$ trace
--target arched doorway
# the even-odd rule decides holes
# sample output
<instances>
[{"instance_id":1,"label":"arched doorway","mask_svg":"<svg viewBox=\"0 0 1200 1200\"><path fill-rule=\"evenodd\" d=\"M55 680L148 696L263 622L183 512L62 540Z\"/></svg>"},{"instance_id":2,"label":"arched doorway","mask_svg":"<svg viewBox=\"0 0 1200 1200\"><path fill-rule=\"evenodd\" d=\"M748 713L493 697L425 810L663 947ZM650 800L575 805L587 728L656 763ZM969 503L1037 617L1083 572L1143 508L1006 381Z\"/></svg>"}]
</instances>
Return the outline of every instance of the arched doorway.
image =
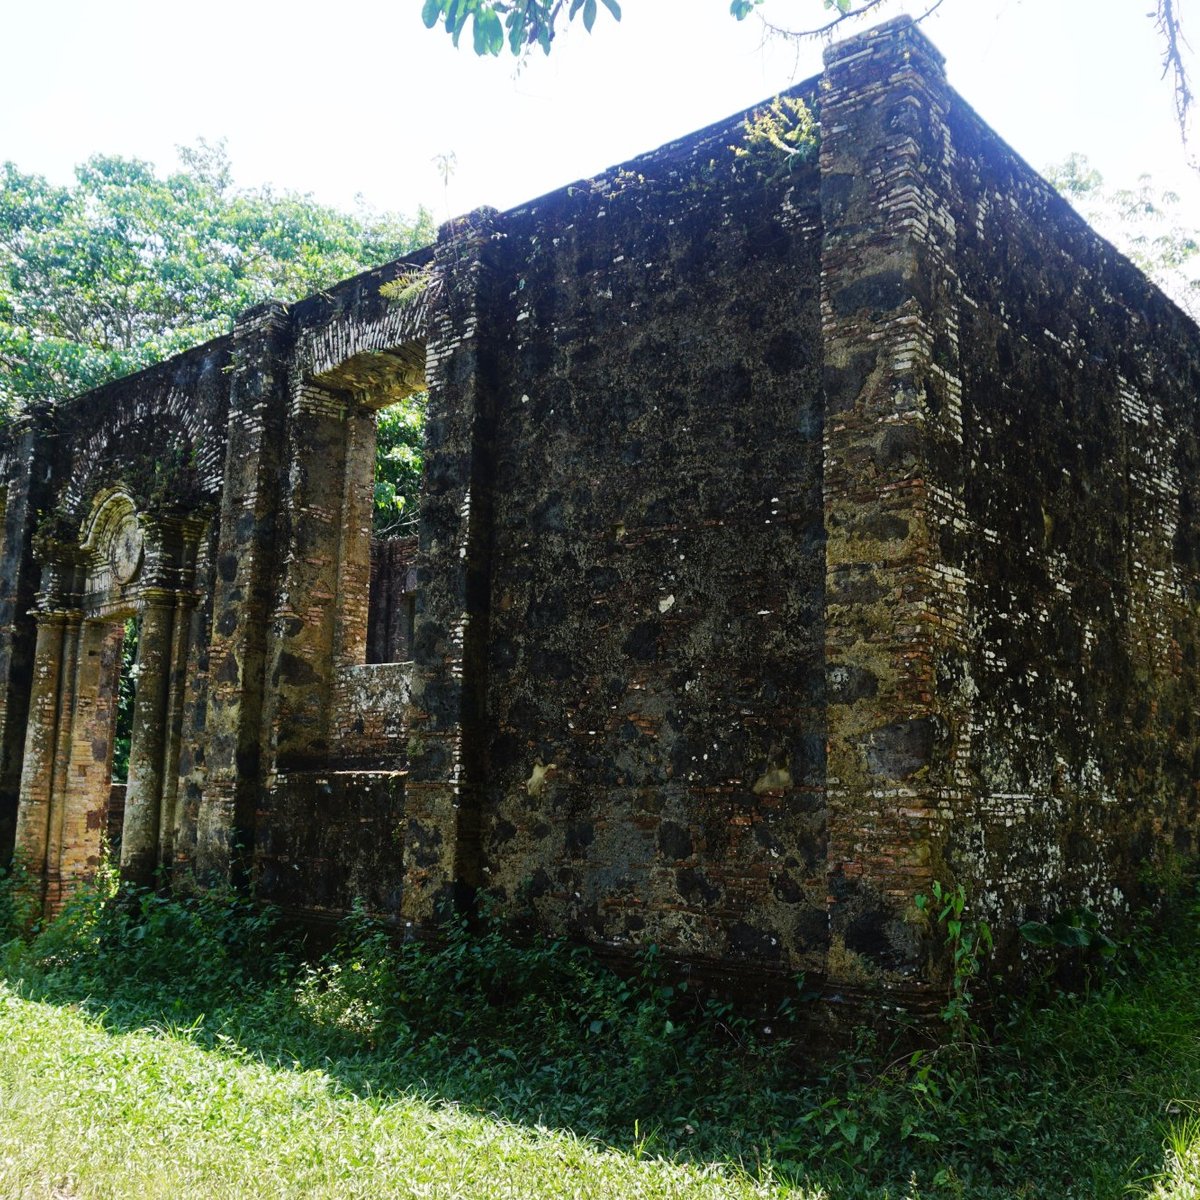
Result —
<instances>
[{"instance_id":1,"label":"arched doorway","mask_svg":"<svg viewBox=\"0 0 1200 1200\"><path fill-rule=\"evenodd\" d=\"M33 877L41 881L44 909L54 912L77 883L93 876L103 854L111 781L123 644L130 619L139 625L125 810L121 828L120 863L122 877L140 883L152 883L159 868L170 863L177 816L179 740L196 552L205 523L194 518L140 513L124 488L108 488L96 497L75 538L41 538L42 582L35 613L37 640L18 816L17 855Z\"/></svg>"}]
</instances>

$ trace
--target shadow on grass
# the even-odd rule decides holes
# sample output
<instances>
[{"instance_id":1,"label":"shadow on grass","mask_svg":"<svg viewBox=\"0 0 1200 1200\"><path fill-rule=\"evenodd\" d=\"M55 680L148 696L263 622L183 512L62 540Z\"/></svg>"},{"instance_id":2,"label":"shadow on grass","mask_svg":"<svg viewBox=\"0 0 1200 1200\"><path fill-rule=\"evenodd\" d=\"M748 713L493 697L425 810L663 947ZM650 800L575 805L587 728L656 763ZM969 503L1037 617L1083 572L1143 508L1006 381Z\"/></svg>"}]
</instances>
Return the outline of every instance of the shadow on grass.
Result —
<instances>
[{"instance_id":1,"label":"shadow on grass","mask_svg":"<svg viewBox=\"0 0 1200 1200\"><path fill-rule=\"evenodd\" d=\"M1172 1099L1200 1097L1200 999L1196 919L1142 957L1136 968L1089 997L1016 1012L995 1044L930 1052L888 1066L888 1048L868 1036L805 1082L796 1066L804 1024L794 1006L767 1023L740 1017L724 1004L701 1001L665 982L651 955L637 979L615 977L584 951L557 943L517 946L498 931L453 931L443 945L394 948L383 933L358 918L320 964L308 965L263 915L244 908L234 914L146 894L52 930L31 948L10 955L7 978L24 998L82 1006L117 1033L160 1026L218 1053L251 1057L279 1070L320 1070L347 1093L383 1100L420 1093L520 1125L559 1128L626 1152L656 1153L690 1163L738 1163L754 1175L764 1166L840 1197L1123 1197L1162 1157L1165 1115Z\"/></svg>"}]
</instances>

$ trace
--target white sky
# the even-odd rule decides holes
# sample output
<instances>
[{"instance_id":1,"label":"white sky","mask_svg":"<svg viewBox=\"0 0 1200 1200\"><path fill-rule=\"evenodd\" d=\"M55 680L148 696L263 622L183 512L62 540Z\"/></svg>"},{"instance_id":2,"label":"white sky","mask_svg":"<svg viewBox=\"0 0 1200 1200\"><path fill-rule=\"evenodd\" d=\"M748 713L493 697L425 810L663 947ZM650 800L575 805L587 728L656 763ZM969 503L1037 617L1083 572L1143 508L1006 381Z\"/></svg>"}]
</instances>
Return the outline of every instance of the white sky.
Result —
<instances>
[{"instance_id":1,"label":"white sky","mask_svg":"<svg viewBox=\"0 0 1200 1200\"><path fill-rule=\"evenodd\" d=\"M359 192L372 207L410 211L424 201L440 220L485 203L505 208L612 165L757 102L820 68L820 47L764 46L758 21L734 22L726 0L626 0L620 26L601 11L591 38L579 27L560 40L549 60L537 52L518 73L511 59L480 61L467 47L455 52L443 32L423 29L417 0L0 0L4 66L0 74L0 158L64 182L75 164L96 151L137 156L171 168L176 143L227 137L237 183L299 190L338 206L350 206ZM1200 221L1200 174L1185 165L1146 0L947 0L924 28L945 54L951 84L1036 168L1083 151L1114 185L1146 171L1183 191ZM824 19L820 0L771 0L766 10L778 20ZM1200 4L1179 0L1185 27L1200 46ZM458 164L446 190L431 159L452 150ZM899 0L885 15L923 5Z\"/></svg>"}]
</instances>

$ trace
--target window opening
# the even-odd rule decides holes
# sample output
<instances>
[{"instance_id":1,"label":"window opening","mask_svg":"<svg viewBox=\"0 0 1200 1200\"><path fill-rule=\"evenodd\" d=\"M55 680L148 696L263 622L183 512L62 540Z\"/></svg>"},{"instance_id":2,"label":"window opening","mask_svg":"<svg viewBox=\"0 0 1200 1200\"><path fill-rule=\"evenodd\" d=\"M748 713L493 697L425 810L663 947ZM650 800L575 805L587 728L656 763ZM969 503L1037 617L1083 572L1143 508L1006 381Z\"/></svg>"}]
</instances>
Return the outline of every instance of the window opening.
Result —
<instances>
[{"instance_id":1,"label":"window opening","mask_svg":"<svg viewBox=\"0 0 1200 1200\"><path fill-rule=\"evenodd\" d=\"M127 783L132 735L137 671L138 619L132 616L125 620L121 655L111 776L112 783Z\"/></svg>"},{"instance_id":2,"label":"window opening","mask_svg":"<svg viewBox=\"0 0 1200 1200\"><path fill-rule=\"evenodd\" d=\"M414 567L419 494L422 475L427 392L417 392L377 412L370 583L366 661L370 664L411 660L416 584Z\"/></svg>"}]
</instances>

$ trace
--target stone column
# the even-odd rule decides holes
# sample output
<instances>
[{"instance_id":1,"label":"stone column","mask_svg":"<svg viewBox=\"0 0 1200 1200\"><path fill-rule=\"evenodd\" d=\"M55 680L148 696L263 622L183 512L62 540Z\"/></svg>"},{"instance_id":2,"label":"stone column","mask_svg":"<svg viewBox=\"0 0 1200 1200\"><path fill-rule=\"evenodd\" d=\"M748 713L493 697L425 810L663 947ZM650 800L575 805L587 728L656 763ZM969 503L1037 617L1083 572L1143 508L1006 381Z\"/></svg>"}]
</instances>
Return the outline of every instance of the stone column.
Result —
<instances>
[{"instance_id":1,"label":"stone column","mask_svg":"<svg viewBox=\"0 0 1200 1200\"><path fill-rule=\"evenodd\" d=\"M481 796L492 507L491 446L494 413L496 312L494 300L497 244L490 239L494 212L482 210L442 228L434 258L440 286L430 300L427 348L427 372L430 400L426 429L426 469L421 502L418 565L419 595L414 634L414 676L409 722L410 773L406 787L405 872L402 911L409 923L428 924L446 912L448 906L468 907L479 884L479 808Z\"/></svg>"},{"instance_id":2,"label":"stone column","mask_svg":"<svg viewBox=\"0 0 1200 1200\"><path fill-rule=\"evenodd\" d=\"M272 617L267 676L270 684L264 704L264 722L270 730L272 750L267 769L286 770L321 759L328 751L328 715L335 634L339 618L338 580L346 484L348 425L351 403L347 395L306 384L295 388L290 411L288 482L283 507L287 531L282 583Z\"/></svg>"},{"instance_id":3,"label":"stone column","mask_svg":"<svg viewBox=\"0 0 1200 1200\"><path fill-rule=\"evenodd\" d=\"M280 475L288 397L289 330L286 307L271 302L247 311L235 326L227 448L215 567L212 638L210 643L205 792L198 816L196 871L201 880L222 879L240 884L245 879L254 835L256 809L264 788L264 753L262 711L267 629L275 598L279 569L277 545L280 502Z\"/></svg>"},{"instance_id":4,"label":"stone column","mask_svg":"<svg viewBox=\"0 0 1200 1200\"><path fill-rule=\"evenodd\" d=\"M54 444L51 408L37 405L11 425L10 462L15 468L0 498L0 662L0 865L6 865L13 850L17 821L37 633L32 612L39 577L32 546L32 534L37 512L50 506L47 494L51 475L50 462Z\"/></svg>"},{"instance_id":5,"label":"stone column","mask_svg":"<svg viewBox=\"0 0 1200 1200\"><path fill-rule=\"evenodd\" d=\"M179 778L185 701L188 688L187 663L191 648L191 633L197 598L192 592L180 592L174 598L174 609L168 692L164 717L166 733L162 762L163 782L159 828L158 862L168 868L173 862L181 817L179 801L180 782Z\"/></svg>"},{"instance_id":6,"label":"stone column","mask_svg":"<svg viewBox=\"0 0 1200 1200\"><path fill-rule=\"evenodd\" d=\"M126 802L122 832L120 871L123 879L142 885L152 885L160 861L159 850L167 749L169 738L167 715L174 645L175 594L161 589L144 589L137 648L136 681Z\"/></svg>"},{"instance_id":7,"label":"stone column","mask_svg":"<svg viewBox=\"0 0 1200 1200\"><path fill-rule=\"evenodd\" d=\"M79 614L58 611L39 613L36 618L37 634L16 828L15 855L17 862L37 880L37 906L43 903L54 812L55 780L59 733L59 715L66 687L69 696L74 677L74 657L78 642Z\"/></svg>"},{"instance_id":8,"label":"stone column","mask_svg":"<svg viewBox=\"0 0 1200 1200\"><path fill-rule=\"evenodd\" d=\"M946 812L962 787L970 708L953 670L964 618L965 590L962 574L947 565L944 540L961 514L961 421L957 334L958 283L954 268L955 229L951 211L953 150L945 119L951 100L940 55L908 18L899 18L828 50L821 88L822 310L825 357L824 507L827 542L826 608L831 977L838 984L912 989L927 951L912 899L943 871L940 858Z\"/></svg>"}]
</instances>

